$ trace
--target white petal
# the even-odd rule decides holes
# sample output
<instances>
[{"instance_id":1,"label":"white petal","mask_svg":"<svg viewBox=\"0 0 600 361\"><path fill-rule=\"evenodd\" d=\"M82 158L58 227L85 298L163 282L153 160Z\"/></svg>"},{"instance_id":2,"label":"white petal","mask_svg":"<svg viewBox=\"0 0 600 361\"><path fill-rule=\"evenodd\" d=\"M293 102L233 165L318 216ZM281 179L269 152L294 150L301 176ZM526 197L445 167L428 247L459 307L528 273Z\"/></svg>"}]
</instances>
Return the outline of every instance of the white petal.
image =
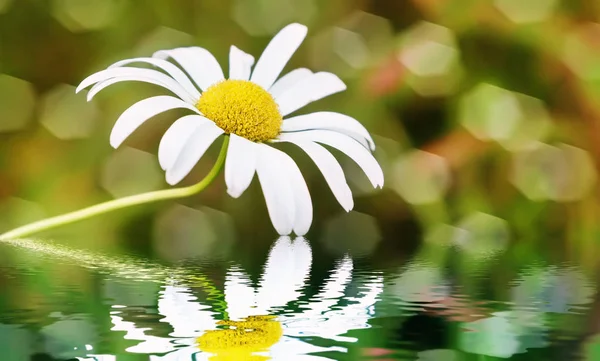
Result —
<instances>
[{"instance_id":1,"label":"white petal","mask_svg":"<svg viewBox=\"0 0 600 361\"><path fill-rule=\"evenodd\" d=\"M230 139L225 166L225 179L228 194L235 198L239 197L249 186L256 170L256 156L257 150L254 143L244 138L230 133Z\"/></svg>"},{"instance_id":2,"label":"white petal","mask_svg":"<svg viewBox=\"0 0 600 361\"><path fill-rule=\"evenodd\" d=\"M186 108L198 112L196 108L181 100L170 96L156 96L139 101L123 112L116 122L112 130L110 137L110 145L116 148L136 129L148 119L160 113L177 108Z\"/></svg>"},{"instance_id":3,"label":"white petal","mask_svg":"<svg viewBox=\"0 0 600 361\"><path fill-rule=\"evenodd\" d=\"M250 75L252 66L255 60L252 55L248 54L234 46L231 46L230 50L229 59L229 79L249 80Z\"/></svg>"},{"instance_id":4,"label":"white petal","mask_svg":"<svg viewBox=\"0 0 600 361\"><path fill-rule=\"evenodd\" d=\"M309 69L303 68L299 68L291 71L276 81L271 87L269 91L274 98L276 98L300 81L305 78L310 77L313 73Z\"/></svg>"},{"instance_id":5,"label":"white petal","mask_svg":"<svg viewBox=\"0 0 600 361\"><path fill-rule=\"evenodd\" d=\"M264 50L255 67L251 80L266 89L271 87L283 69L302 42L306 36L307 32L306 26L294 23L285 27L277 34L274 37Z\"/></svg>"},{"instance_id":6,"label":"white petal","mask_svg":"<svg viewBox=\"0 0 600 361\"><path fill-rule=\"evenodd\" d=\"M162 59L154 58L145 57L141 58L135 58L122 60L112 64L109 68L121 67L124 65L137 62L141 62L150 64L155 66L165 71L193 96L197 99L199 98L200 94L198 90L192 83L187 75L180 69L176 66L170 62Z\"/></svg>"},{"instance_id":7,"label":"white petal","mask_svg":"<svg viewBox=\"0 0 600 361\"><path fill-rule=\"evenodd\" d=\"M271 166L278 167L280 171L290 184L294 198L295 212L293 227L294 232L299 236L305 235L308 231L312 222L312 201L305 180L296 164L290 156L276 149L272 148L273 154L278 160Z\"/></svg>"},{"instance_id":8,"label":"white petal","mask_svg":"<svg viewBox=\"0 0 600 361\"><path fill-rule=\"evenodd\" d=\"M204 117L197 115L187 115L174 122L167 130L160 141L158 153L159 163L162 169L165 170L169 169L173 164L183 148L187 140L200 125L205 124L211 121Z\"/></svg>"},{"instance_id":9,"label":"white petal","mask_svg":"<svg viewBox=\"0 0 600 361\"><path fill-rule=\"evenodd\" d=\"M310 140L324 144L335 148L344 153L356 162L366 174L374 187L382 187L384 182L383 172L379 164L369 151L353 139L343 134L328 130L310 130L308 131L289 133L284 133L280 134L279 139L284 140Z\"/></svg>"},{"instance_id":10,"label":"white petal","mask_svg":"<svg viewBox=\"0 0 600 361\"><path fill-rule=\"evenodd\" d=\"M348 212L353 208L354 204L351 191L348 185L341 166L332 154L322 146L311 141L305 140L287 140L304 150L317 166L323 175L327 183L331 189L334 195L342 207Z\"/></svg>"},{"instance_id":11,"label":"white petal","mask_svg":"<svg viewBox=\"0 0 600 361\"><path fill-rule=\"evenodd\" d=\"M76 93L77 93L91 85L104 80L112 78L116 76L139 76L146 75L149 73L158 73L160 72L151 70L135 68L124 67L117 69L108 69L97 72L92 74L87 77L78 85L76 89Z\"/></svg>"},{"instance_id":12,"label":"white petal","mask_svg":"<svg viewBox=\"0 0 600 361\"><path fill-rule=\"evenodd\" d=\"M346 85L334 74L326 72L319 72L313 74L309 77L303 79L298 82L292 87L275 99L280 107L281 114L284 116L293 112L305 106L310 103L328 96L342 91L346 89Z\"/></svg>"},{"instance_id":13,"label":"white petal","mask_svg":"<svg viewBox=\"0 0 600 361\"><path fill-rule=\"evenodd\" d=\"M167 183L171 185L177 184L186 176L187 176L209 147L224 131L213 123L209 122L199 126L187 140L179 153L179 155L174 162L171 167L167 169L166 176Z\"/></svg>"},{"instance_id":14,"label":"white petal","mask_svg":"<svg viewBox=\"0 0 600 361\"><path fill-rule=\"evenodd\" d=\"M224 80L224 74L217 60L208 50L198 47L190 47L186 48L178 48L170 50L162 50L153 54L154 58L164 59L171 57L182 66L182 67L190 76L199 87L204 91L212 85L220 81Z\"/></svg>"},{"instance_id":15,"label":"white petal","mask_svg":"<svg viewBox=\"0 0 600 361\"><path fill-rule=\"evenodd\" d=\"M137 76L121 76L102 81L96 84L91 88L87 95L87 101L91 101L95 95L107 87L116 83L127 81L139 81L157 85L161 86L169 90L174 94L184 101L188 103L192 104L198 99L195 98L183 89L179 87L169 86L164 85L164 83L156 80L152 78L145 78Z\"/></svg>"},{"instance_id":16,"label":"white petal","mask_svg":"<svg viewBox=\"0 0 600 361\"><path fill-rule=\"evenodd\" d=\"M177 81L163 73L155 70L130 67L120 67L118 68L110 68L93 74L84 79L76 89L76 93L93 84L106 81L110 79L123 77L123 80L114 81L108 85L113 84L119 81L124 81L129 80L146 82L162 86L173 92L181 98L187 101L193 98ZM93 95L104 88L102 85L101 89L93 89ZM88 95L88 101L92 98ZM101 84L97 84L99 87Z\"/></svg>"},{"instance_id":17,"label":"white petal","mask_svg":"<svg viewBox=\"0 0 600 361\"><path fill-rule=\"evenodd\" d=\"M273 147L262 144L257 144L257 148L259 152L257 160L257 173L265 199L269 215L275 229L281 235L289 235L293 228L295 217L295 204L293 192L288 180L279 167L280 158Z\"/></svg>"},{"instance_id":18,"label":"white petal","mask_svg":"<svg viewBox=\"0 0 600 361\"><path fill-rule=\"evenodd\" d=\"M345 134L360 142L362 144L367 143L367 147L373 151L376 148L374 142L366 128L355 119L346 115L334 112L318 112L309 114L292 117L293 118L284 119L281 130L284 131L301 131L313 129L324 129L337 131Z\"/></svg>"},{"instance_id":19,"label":"white petal","mask_svg":"<svg viewBox=\"0 0 600 361\"><path fill-rule=\"evenodd\" d=\"M253 310L256 303L254 290L251 286L252 282L247 274L237 267L232 267L227 272L225 279L224 291L228 314L230 319L237 320L248 317L253 314Z\"/></svg>"},{"instance_id":20,"label":"white petal","mask_svg":"<svg viewBox=\"0 0 600 361\"><path fill-rule=\"evenodd\" d=\"M285 306L288 302L293 301L302 295L301 290L304 287L309 274L312 261L312 254L309 244L302 238L298 238L293 241L288 237L280 237L275 243L269 252L269 256L265 264L263 275L260 282L260 286L256 296L259 313L266 314L272 307Z\"/></svg>"}]
</instances>

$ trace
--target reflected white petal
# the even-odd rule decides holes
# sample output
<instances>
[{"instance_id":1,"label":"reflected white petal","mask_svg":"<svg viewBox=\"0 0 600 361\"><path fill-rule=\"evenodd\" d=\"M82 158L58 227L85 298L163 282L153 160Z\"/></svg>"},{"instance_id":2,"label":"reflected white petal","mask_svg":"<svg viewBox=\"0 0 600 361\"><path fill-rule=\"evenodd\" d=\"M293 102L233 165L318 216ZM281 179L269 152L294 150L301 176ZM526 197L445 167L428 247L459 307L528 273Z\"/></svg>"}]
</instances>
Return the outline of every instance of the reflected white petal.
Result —
<instances>
[{"instance_id":1,"label":"reflected white petal","mask_svg":"<svg viewBox=\"0 0 600 361\"><path fill-rule=\"evenodd\" d=\"M255 60L252 55L248 54L234 46L231 46L230 50L229 59L229 79L249 80L250 75L252 66Z\"/></svg>"},{"instance_id":2,"label":"reflected white petal","mask_svg":"<svg viewBox=\"0 0 600 361\"><path fill-rule=\"evenodd\" d=\"M268 90L273 84L283 69L302 42L306 36L307 32L306 26L296 23L285 26L278 34L276 34L267 46L258 60L251 78L252 81Z\"/></svg>"},{"instance_id":3,"label":"reflected white petal","mask_svg":"<svg viewBox=\"0 0 600 361\"><path fill-rule=\"evenodd\" d=\"M303 337L314 336L325 338L341 342L357 342L356 338L343 335L352 330L370 328L368 321L373 317L374 305L383 289L383 278L379 275L370 278L359 286L360 293L354 297L344 297L345 304L341 306L336 304L343 289L332 284L336 290L330 294L336 299L325 299L321 302L310 304L311 309L304 312L304 317L294 317L286 322L286 334L292 336L299 336ZM347 265L350 258L346 257L341 264Z\"/></svg>"},{"instance_id":4,"label":"reflected white petal","mask_svg":"<svg viewBox=\"0 0 600 361\"><path fill-rule=\"evenodd\" d=\"M314 142L307 140L294 140L288 139L287 141L296 145L302 149L313 161L317 166L323 175L332 192L344 210L349 211L353 208L354 204L351 191L348 185L342 168L339 163L331 153L322 146Z\"/></svg>"},{"instance_id":5,"label":"reflected white petal","mask_svg":"<svg viewBox=\"0 0 600 361\"><path fill-rule=\"evenodd\" d=\"M110 315L111 322L114 326L109 330L114 331L126 332L122 339L141 341L141 342L126 349L127 352L152 353L164 353L172 351L175 349L170 339L156 336L148 335L144 334L149 328L138 328L134 322L124 320L124 318L115 313Z\"/></svg>"},{"instance_id":6,"label":"reflected white petal","mask_svg":"<svg viewBox=\"0 0 600 361\"><path fill-rule=\"evenodd\" d=\"M322 291L319 293L318 298L328 299L333 298L337 299L343 296L345 287L351 280L353 269L353 263L351 258L347 255L346 255L338 262L330 276L323 287Z\"/></svg>"},{"instance_id":7,"label":"reflected white petal","mask_svg":"<svg viewBox=\"0 0 600 361\"><path fill-rule=\"evenodd\" d=\"M82 81L76 89L76 93L93 84L98 83L95 87L91 89L91 95L88 95L88 102L96 94L107 86L122 81L139 81L153 84L161 86L171 91L185 101L189 101L194 98L185 88L172 78L165 74L155 70L130 67L121 67L117 68L111 68L92 74ZM106 86L102 83L106 81L110 81Z\"/></svg>"},{"instance_id":8,"label":"reflected white petal","mask_svg":"<svg viewBox=\"0 0 600 361\"><path fill-rule=\"evenodd\" d=\"M162 169L165 170L169 169L173 164L183 148L187 140L200 125L205 124L211 121L204 117L197 115L189 115L178 119L167 129L160 142L158 152L159 163Z\"/></svg>"},{"instance_id":9,"label":"reflected white petal","mask_svg":"<svg viewBox=\"0 0 600 361\"><path fill-rule=\"evenodd\" d=\"M369 308L379 300L379 296L383 290L383 277L380 275L374 275L369 277L362 286L357 296L349 297L348 300L357 302L347 305L345 309L340 310L344 315L348 315L350 312L343 312L351 309L356 310L363 319L364 325L366 325L367 316L373 315L373 311Z\"/></svg>"},{"instance_id":10,"label":"reflected white petal","mask_svg":"<svg viewBox=\"0 0 600 361\"><path fill-rule=\"evenodd\" d=\"M224 294L225 292L225 300L227 304L227 312L230 319L237 320L248 317L248 316L253 314L254 307L256 303L254 290L251 286L251 282L249 276L240 269L236 267L232 267L227 273L225 279Z\"/></svg>"},{"instance_id":11,"label":"reflected white petal","mask_svg":"<svg viewBox=\"0 0 600 361\"><path fill-rule=\"evenodd\" d=\"M200 351L196 345L181 348L177 348L176 351L169 353L163 356L159 356L149 355L149 361L209 361L214 358L214 354L207 353ZM105 361L103 360L93 360L96 361ZM194 343L193 339L190 343Z\"/></svg>"},{"instance_id":12,"label":"reflected white petal","mask_svg":"<svg viewBox=\"0 0 600 361\"><path fill-rule=\"evenodd\" d=\"M318 346L311 343L311 340L303 339L304 335L300 335L300 337L288 337L284 334L281 340L269 349L269 356L271 356L273 360L291 360L295 361L299 360L304 361L330 361L334 359L330 358L337 353L341 354L345 354L349 351L345 347L332 345L328 346ZM327 357L323 356L317 356L318 353L327 354Z\"/></svg>"},{"instance_id":13,"label":"reflected white petal","mask_svg":"<svg viewBox=\"0 0 600 361\"><path fill-rule=\"evenodd\" d=\"M287 303L295 300L302 295L301 290L304 287L309 274L312 261L312 253L310 247L304 238L297 238L293 241L288 237L280 237L275 243L271 249L266 263L257 296L257 314L267 314L272 307L281 306L285 306Z\"/></svg>"},{"instance_id":14,"label":"reflected white petal","mask_svg":"<svg viewBox=\"0 0 600 361\"><path fill-rule=\"evenodd\" d=\"M383 290L383 277L379 275L373 277L361 285L359 294L354 297L347 297L346 299L349 303L339 309L332 310L325 313L327 321L322 324L323 334L331 335L328 338L343 340L349 338L340 336L350 330L357 330L371 327L368 322L374 313L373 305L378 301L380 295Z\"/></svg>"},{"instance_id":15,"label":"reflected white petal","mask_svg":"<svg viewBox=\"0 0 600 361\"><path fill-rule=\"evenodd\" d=\"M275 99L280 107L280 111L283 116L287 115L305 106L310 103L328 96L342 91L346 89L346 85L334 74L325 72L319 72L301 80L294 85Z\"/></svg>"},{"instance_id":16,"label":"reflected white petal","mask_svg":"<svg viewBox=\"0 0 600 361\"><path fill-rule=\"evenodd\" d=\"M158 114L172 109L181 108L186 108L198 113L196 108L189 104L179 99L169 96L157 96L142 100L134 104L122 113L116 122L112 130L110 137L110 143L115 149L136 129L148 119Z\"/></svg>"},{"instance_id":17,"label":"reflected white petal","mask_svg":"<svg viewBox=\"0 0 600 361\"><path fill-rule=\"evenodd\" d=\"M299 289L305 286L310 272L312 261L312 250L308 241L303 237L296 237L293 241L292 247L292 251L295 256L293 271L293 275L291 279L293 284Z\"/></svg>"},{"instance_id":18,"label":"reflected white petal","mask_svg":"<svg viewBox=\"0 0 600 361\"><path fill-rule=\"evenodd\" d=\"M235 198L239 197L249 186L256 170L256 156L257 150L254 143L244 138L230 133L230 138L225 165L225 179L228 194Z\"/></svg>"},{"instance_id":19,"label":"reflected white petal","mask_svg":"<svg viewBox=\"0 0 600 361\"><path fill-rule=\"evenodd\" d=\"M262 144L257 144L258 153L257 164L257 173L265 199L269 215L275 229L281 235L287 235L291 233L295 219L295 203L293 191L287 177L279 168L280 157L275 149L269 146Z\"/></svg>"},{"instance_id":20,"label":"reflected white petal","mask_svg":"<svg viewBox=\"0 0 600 361\"><path fill-rule=\"evenodd\" d=\"M170 62L162 59L145 57L135 58L122 60L115 63L110 66L109 69L119 67L132 63L141 62L150 64L159 68L165 71L183 87L189 93L197 100L199 98L200 94L198 90L192 83L187 75L180 69L176 66Z\"/></svg>"},{"instance_id":21,"label":"reflected white petal","mask_svg":"<svg viewBox=\"0 0 600 361\"><path fill-rule=\"evenodd\" d=\"M281 130L285 132L296 131L301 131L315 129L324 129L337 131L347 135L360 142L372 151L375 149L375 144L368 131L362 124L352 117L342 114L334 112L316 112L308 114L296 116L288 119L284 119Z\"/></svg>"},{"instance_id":22,"label":"reflected white petal","mask_svg":"<svg viewBox=\"0 0 600 361\"><path fill-rule=\"evenodd\" d=\"M187 176L209 147L224 131L213 123L209 122L199 126L187 140L179 153L179 155L173 163L171 167L167 169L166 176L167 183L171 185L177 184L186 176Z\"/></svg>"},{"instance_id":23,"label":"reflected white petal","mask_svg":"<svg viewBox=\"0 0 600 361\"><path fill-rule=\"evenodd\" d=\"M279 79L273 84L269 90L270 94L275 98L276 98L296 84L303 79L312 75L313 73L309 69L303 68L299 68L291 71Z\"/></svg>"},{"instance_id":24,"label":"reflected white petal","mask_svg":"<svg viewBox=\"0 0 600 361\"><path fill-rule=\"evenodd\" d=\"M279 139L284 140L309 140L321 143L335 148L344 153L356 162L366 174L374 187L382 187L384 182L383 172L379 164L369 151L353 139L337 132L326 130L311 130L309 131L290 133L284 133L280 134Z\"/></svg>"},{"instance_id":25,"label":"reflected white petal","mask_svg":"<svg viewBox=\"0 0 600 361\"><path fill-rule=\"evenodd\" d=\"M336 305L340 299L344 297L344 292L352 277L353 265L352 260L349 256L345 256L342 260L338 262L335 268L325 283L321 291L317 295L312 298L316 301L311 302L306 305L307 309L302 312L302 317L314 317L330 310L332 306Z\"/></svg>"},{"instance_id":26,"label":"reflected white petal","mask_svg":"<svg viewBox=\"0 0 600 361\"><path fill-rule=\"evenodd\" d=\"M169 336L176 337L196 337L200 335L202 331L215 328L216 324L214 315L217 313L209 311L210 306L201 304L193 294L189 288L172 285L166 285L161 293L158 303L158 312L165 317L160 321L169 323L174 330Z\"/></svg>"},{"instance_id":27,"label":"reflected white petal","mask_svg":"<svg viewBox=\"0 0 600 361\"><path fill-rule=\"evenodd\" d=\"M212 85L220 81L224 80L224 74L217 60L208 50L198 47L188 47L186 48L178 48L170 50L162 50L153 54L153 58L166 59L169 57L173 58L190 76L198 86L204 91Z\"/></svg>"}]
</instances>

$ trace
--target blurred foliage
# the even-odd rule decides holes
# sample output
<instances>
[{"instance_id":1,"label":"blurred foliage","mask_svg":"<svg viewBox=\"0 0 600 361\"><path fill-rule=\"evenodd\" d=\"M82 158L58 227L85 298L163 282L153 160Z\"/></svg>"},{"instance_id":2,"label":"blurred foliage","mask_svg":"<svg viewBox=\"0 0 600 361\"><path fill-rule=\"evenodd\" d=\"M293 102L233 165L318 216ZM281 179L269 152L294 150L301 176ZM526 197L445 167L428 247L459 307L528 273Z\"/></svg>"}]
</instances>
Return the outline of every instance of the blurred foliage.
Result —
<instances>
[{"instance_id":1,"label":"blurred foliage","mask_svg":"<svg viewBox=\"0 0 600 361\"><path fill-rule=\"evenodd\" d=\"M474 212L483 211L509 221L515 234L530 237L532 223L562 231L566 237L582 240L599 231L591 220L596 212L597 172L600 154L597 129L600 119L598 78L600 59L600 24L595 23L600 5L591 1L536 0L526 4L513 0L468 1L464 0L363 1L265 0L215 2L201 1L153 1L142 8L129 1L23 0L3 3L0 18L0 105L2 146L1 161L2 204L16 198L31 202L47 214L57 214L109 198L165 187L156 161L152 163L159 137L175 116L171 114L158 116L137 132L124 149L113 151L108 144L106 135L119 113L134 101L160 91L152 86L130 83L113 87L91 103L72 93L73 87L84 77L118 59L145 55L162 48L197 45L210 49L227 69L227 51L231 43L257 56L272 34L288 22L299 21L309 26L310 34L290 65L337 72L350 85L347 92L309 106L306 110L333 109L360 119L375 136L379 146L376 155L387 173L386 187L381 193L369 190L364 177L349 160L343 158L352 187L359 196L356 210L378 218L384 240L398 240L395 223L414 222L426 230L440 223L452 224ZM202 196L182 202L195 209L200 203L231 215L237 235L271 233L258 186L235 202L225 195L222 184L216 184ZM157 213L164 205L128 211L55 232L62 237L86 234L88 244L103 243L124 234L151 234ZM324 232L340 213L320 176L303 156L296 153L315 199L316 224L312 234ZM203 160L188 182L196 181L213 159ZM13 226L27 220L5 215ZM580 215L583 211L587 216L561 217L564 213ZM584 227L586 232L568 232Z\"/></svg>"},{"instance_id":2,"label":"blurred foliage","mask_svg":"<svg viewBox=\"0 0 600 361\"><path fill-rule=\"evenodd\" d=\"M21 0L0 3L0 128L1 146L0 199L4 229L29 221L29 212L15 210L15 199L31 205L33 214L58 214L113 197L166 187L155 157L159 137L174 118L173 114L160 115L136 132L125 148L114 151L108 146L107 135L118 114L135 101L160 91L153 86L134 83L116 85L89 104L71 90L82 78L121 58L147 56L157 49L198 44L212 51L226 69L228 47L233 44L257 56L276 30L293 20L309 25L309 36L288 67L304 66L337 73L350 85L347 92L313 104L302 112L331 108L360 119L374 135L379 146L375 154L386 170L386 187L380 193L370 190L364 176L348 159L342 159L357 200L356 210L374 218L372 243L362 247L372 253L406 237L418 243L418 234L398 235L398 227L412 223L426 233L443 223L455 227L462 218L479 211L506 220L511 226L511 242L535 242L546 237L535 228L552 229L559 239L587 245L599 231L596 219L597 170L600 163L600 75L600 24L594 22L600 13L600 5L593 1L536 0L526 4L515 0L325 1L308 0L154 1L141 7L131 1ZM75 240L85 233L86 245L121 247L157 238L175 225L161 214L165 204L134 209L53 232L53 236ZM193 210L202 205L222 211L233 224L234 234L253 239L270 238L272 233L258 186L253 186L239 201L227 198L220 181L199 197L181 202ZM303 155L289 149L301 164L315 200L316 223L308 238L323 239L330 249L336 233L341 214L317 170ZM187 180L189 184L200 178L214 158L206 157ZM213 231L187 228L199 242Z\"/></svg>"}]
</instances>

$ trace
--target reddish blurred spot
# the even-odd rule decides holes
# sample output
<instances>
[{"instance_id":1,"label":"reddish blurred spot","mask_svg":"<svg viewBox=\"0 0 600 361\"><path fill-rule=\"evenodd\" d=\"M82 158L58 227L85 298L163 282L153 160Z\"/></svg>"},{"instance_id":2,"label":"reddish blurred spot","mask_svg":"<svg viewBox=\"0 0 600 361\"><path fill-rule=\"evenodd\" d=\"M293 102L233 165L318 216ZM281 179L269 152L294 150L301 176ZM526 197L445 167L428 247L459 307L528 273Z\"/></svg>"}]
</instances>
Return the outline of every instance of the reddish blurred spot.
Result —
<instances>
[{"instance_id":1,"label":"reddish blurred spot","mask_svg":"<svg viewBox=\"0 0 600 361\"><path fill-rule=\"evenodd\" d=\"M404 77L406 70L395 56L391 56L369 75L368 75L365 88L366 88L368 94L377 97L383 96L394 92L399 89Z\"/></svg>"},{"instance_id":2,"label":"reddish blurred spot","mask_svg":"<svg viewBox=\"0 0 600 361\"><path fill-rule=\"evenodd\" d=\"M6 175L1 173L0 178L0 199L4 199L2 198L8 197L16 192L16 184Z\"/></svg>"},{"instance_id":3,"label":"reddish blurred spot","mask_svg":"<svg viewBox=\"0 0 600 361\"><path fill-rule=\"evenodd\" d=\"M362 351L363 356L368 356L377 357L389 355L394 353L394 351L389 349L381 348L364 348ZM391 360L393 359L378 359L380 361Z\"/></svg>"},{"instance_id":4,"label":"reddish blurred spot","mask_svg":"<svg viewBox=\"0 0 600 361\"><path fill-rule=\"evenodd\" d=\"M429 312L436 315L445 317L447 320L455 322L472 322L489 317L493 312L485 302L471 300L463 295L452 295L438 302L438 307L429 309Z\"/></svg>"},{"instance_id":5,"label":"reddish blurred spot","mask_svg":"<svg viewBox=\"0 0 600 361\"><path fill-rule=\"evenodd\" d=\"M600 24L594 23L587 23L580 27L578 31L582 39L590 46L596 48L600 48Z\"/></svg>"},{"instance_id":6,"label":"reddish blurred spot","mask_svg":"<svg viewBox=\"0 0 600 361\"><path fill-rule=\"evenodd\" d=\"M463 129L458 129L449 134L430 143L423 147L423 150L435 154L444 158L447 160L451 168L459 168L488 147L489 143L484 142L474 137L467 131Z\"/></svg>"}]
</instances>

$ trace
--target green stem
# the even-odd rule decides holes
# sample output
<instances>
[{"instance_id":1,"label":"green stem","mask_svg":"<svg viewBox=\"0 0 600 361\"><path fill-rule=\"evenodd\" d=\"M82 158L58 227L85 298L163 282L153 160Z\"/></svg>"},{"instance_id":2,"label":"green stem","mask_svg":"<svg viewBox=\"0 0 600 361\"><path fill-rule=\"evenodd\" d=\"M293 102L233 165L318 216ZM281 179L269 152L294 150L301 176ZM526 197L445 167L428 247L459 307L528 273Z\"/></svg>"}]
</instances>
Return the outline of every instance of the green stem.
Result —
<instances>
[{"instance_id":1,"label":"green stem","mask_svg":"<svg viewBox=\"0 0 600 361\"><path fill-rule=\"evenodd\" d=\"M0 235L0 241L4 241L23 237L60 226L70 224L82 220L113 211L137 205L166 200L188 197L198 193L205 189L216 177L223 167L229 141L229 137L225 136L220 153L215 164L206 177L196 184L191 186L150 192L126 197L105 202L76 211L69 213L34 222L17 228Z\"/></svg>"}]
</instances>

